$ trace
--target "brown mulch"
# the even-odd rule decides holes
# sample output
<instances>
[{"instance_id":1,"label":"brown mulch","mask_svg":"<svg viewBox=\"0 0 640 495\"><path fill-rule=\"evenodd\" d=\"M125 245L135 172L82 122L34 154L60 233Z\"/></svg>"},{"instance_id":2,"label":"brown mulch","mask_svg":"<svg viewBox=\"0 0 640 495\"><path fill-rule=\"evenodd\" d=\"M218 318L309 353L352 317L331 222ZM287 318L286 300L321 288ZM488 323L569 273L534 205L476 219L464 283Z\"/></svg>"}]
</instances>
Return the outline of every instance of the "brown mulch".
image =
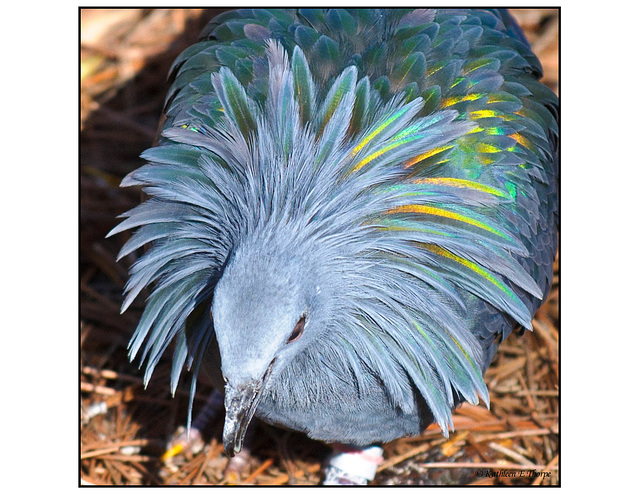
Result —
<instances>
[{"instance_id":1,"label":"brown mulch","mask_svg":"<svg viewBox=\"0 0 640 495\"><path fill-rule=\"evenodd\" d=\"M80 264L80 483L106 485L255 484L259 485L318 484L321 480L321 465L329 450L325 445L259 422L242 472L226 472L227 461L220 442L223 418L216 418L204 431L201 451L181 453L166 463L161 458L168 440L186 421L189 382L182 383L173 399L169 393L170 353L160 362L146 391L142 385L142 371L128 361L126 348L144 304L143 297L121 316L122 292L132 258L114 262L125 237L104 238L117 221L116 216L139 203L139 192L117 187L124 175L143 164L138 155L153 142L166 90L166 76L173 59L196 39L202 27L219 9L150 9L86 10L81 11ZM418 437L399 439L384 446L384 461L373 484L390 485L470 484L475 485L559 485L559 272L557 260L551 295L534 319L534 331L506 339L486 375L492 407L463 405L454 413L456 431L446 440L433 425ZM544 82L558 92L558 41L559 17L557 9L513 9L545 68ZM196 414L212 389L201 383L194 404Z\"/></svg>"}]
</instances>

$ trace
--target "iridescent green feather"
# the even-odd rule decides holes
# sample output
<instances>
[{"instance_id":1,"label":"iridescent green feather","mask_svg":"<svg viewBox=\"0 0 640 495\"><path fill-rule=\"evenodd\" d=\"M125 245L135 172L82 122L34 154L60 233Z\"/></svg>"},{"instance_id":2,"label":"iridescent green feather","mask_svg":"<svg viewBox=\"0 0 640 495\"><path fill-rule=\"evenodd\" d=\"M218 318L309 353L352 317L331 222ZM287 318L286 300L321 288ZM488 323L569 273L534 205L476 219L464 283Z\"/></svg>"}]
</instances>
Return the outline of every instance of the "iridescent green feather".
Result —
<instances>
[{"instance_id":1,"label":"iridescent green feather","mask_svg":"<svg viewBox=\"0 0 640 495\"><path fill-rule=\"evenodd\" d=\"M357 81L357 71L351 66L339 75L326 94L324 102L319 107L316 117L316 125L321 133L333 115L345 95L349 92L353 92Z\"/></svg>"},{"instance_id":2,"label":"iridescent green feather","mask_svg":"<svg viewBox=\"0 0 640 495\"><path fill-rule=\"evenodd\" d=\"M212 84L221 103L226 112L241 131L243 135L247 136L256 129L255 114L255 104L248 99L244 88L229 68L223 66L216 75L212 75Z\"/></svg>"},{"instance_id":3,"label":"iridescent green feather","mask_svg":"<svg viewBox=\"0 0 640 495\"><path fill-rule=\"evenodd\" d=\"M291 62L291 67L295 89L295 93L300 109L301 120L305 123L311 121L313 113L316 107L316 91L310 69L301 49L297 45L293 51Z\"/></svg>"}]
</instances>

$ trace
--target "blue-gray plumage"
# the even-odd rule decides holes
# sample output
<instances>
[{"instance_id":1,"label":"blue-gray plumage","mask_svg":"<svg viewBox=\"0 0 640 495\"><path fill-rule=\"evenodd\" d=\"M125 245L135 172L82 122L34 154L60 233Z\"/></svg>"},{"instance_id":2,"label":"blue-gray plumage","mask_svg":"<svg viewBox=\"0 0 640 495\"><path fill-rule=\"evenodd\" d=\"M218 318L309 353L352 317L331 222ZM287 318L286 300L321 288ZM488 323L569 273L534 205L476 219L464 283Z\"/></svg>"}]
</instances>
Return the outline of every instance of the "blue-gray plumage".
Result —
<instances>
[{"instance_id":1,"label":"blue-gray plumage","mask_svg":"<svg viewBox=\"0 0 640 495\"><path fill-rule=\"evenodd\" d=\"M209 24L201 41L184 52L175 63L159 145L142 154L148 163L125 178L122 186L141 186L150 199L130 212L112 233L138 228L122 250L121 257L147 244L152 247L132 266L123 311L147 285L153 288L130 346L132 358L140 352L147 363L146 381L170 343L176 341L171 387L174 391L185 363L196 375L201 365L226 394L225 448L232 454L241 448L244 431L253 414L271 423L305 432L314 439L364 445L417 434L435 420L445 435L452 426L451 410L462 401L490 403L482 376L501 341L518 325L531 329L531 318L550 289L557 228L557 98L538 81L542 70L516 23L505 12L484 10L250 9L224 13Z\"/></svg>"}]
</instances>

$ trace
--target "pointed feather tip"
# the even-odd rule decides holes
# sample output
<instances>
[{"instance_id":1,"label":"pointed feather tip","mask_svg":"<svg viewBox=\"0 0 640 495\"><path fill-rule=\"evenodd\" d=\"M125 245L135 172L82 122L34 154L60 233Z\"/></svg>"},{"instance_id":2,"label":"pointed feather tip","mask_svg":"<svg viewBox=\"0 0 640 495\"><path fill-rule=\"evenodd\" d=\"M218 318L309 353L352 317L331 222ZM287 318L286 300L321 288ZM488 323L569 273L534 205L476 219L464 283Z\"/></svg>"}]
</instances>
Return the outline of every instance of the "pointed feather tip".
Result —
<instances>
[{"instance_id":1,"label":"pointed feather tip","mask_svg":"<svg viewBox=\"0 0 640 495\"><path fill-rule=\"evenodd\" d=\"M131 301L125 301L122 305L120 309L120 315L124 314L124 313L129 307L131 303Z\"/></svg>"},{"instance_id":2,"label":"pointed feather tip","mask_svg":"<svg viewBox=\"0 0 640 495\"><path fill-rule=\"evenodd\" d=\"M455 427L453 423L453 419L451 415L450 416L450 417L444 421L439 421L437 422L438 426L440 429L443 436L447 439L450 437L450 432L455 432Z\"/></svg>"},{"instance_id":3,"label":"pointed feather tip","mask_svg":"<svg viewBox=\"0 0 640 495\"><path fill-rule=\"evenodd\" d=\"M490 395L488 389L486 385L483 380L482 387L476 390L477 395L474 401L467 401L473 405L478 405L480 400L484 402L487 408L490 409Z\"/></svg>"},{"instance_id":4,"label":"pointed feather tip","mask_svg":"<svg viewBox=\"0 0 640 495\"><path fill-rule=\"evenodd\" d=\"M127 229L126 228L122 228L122 222L121 222L110 230L106 235L105 238L108 238ZM117 218L124 218L126 214L125 212L125 214L121 214L116 217Z\"/></svg>"},{"instance_id":5,"label":"pointed feather tip","mask_svg":"<svg viewBox=\"0 0 640 495\"><path fill-rule=\"evenodd\" d=\"M134 341L135 337L130 339L128 345L127 344L128 353L127 353L129 361L132 362L136 358L139 348L139 346L134 346ZM138 368L140 369L142 365L140 362Z\"/></svg>"},{"instance_id":6,"label":"pointed feather tip","mask_svg":"<svg viewBox=\"0 0 640 495\"><path fill-rule=\"evenodd\" d=\"M128 352L128 357L130 362L133 362L136 358L141 347L144 339L139 335L137 329L136 331L130 340L127 346ZM144 355L138 364L138 369L141 369L143 365Z\"/></svg>"},{"instance_id":7,"label":"pointed feather tip","mask_svg":"<svg viewBox=\"0 0 640 495\"><path fill-rule=\"evenodd\" d=\"M117 226L113 228L106 234L105 238L108 238L114 235L120 231L117 230L118 226Z\"/></svg>"},{"instance_id":8,"label":"pointed feather tip","mask_svg":"<svg viewBox=\"0 0 640 495\"><path fill-rule=\"evenodd\" d=\"M178 378L174 380L173 377L172 377L170 385L170 392L172 396L172 398L175 398L176 390L177 392L177 387L179 383L179 375Z\"/></svg>"},{"instance_id":9,"label":"pointed feather tip","mask_svg":"<svg viewBox=\"0 0 640 495\"><path fill-rule=\"evenodd\" d=\"M538 283L534 282L533 286L530 288L534 290L531 290L527 289L531 294L541 301L544 300L544 295L542 290Z\"/></svg>"},{"instance_id":10,"label":"pointed feather tip","mask_svg":"<svg viewBox=\"0 0 640 495\"><path fill-rule=\"evenodd\" d=\"M145 371L143 379L143 385L145 389L146 389L149 383L153 373L154 369L154 368L148 366Z\"/></svg>"},{"instance_id":11,"label":"pointed feather tip","mask_svg":"<svg viewBox=\"0 0 640 495\"><path fill-rule=\"evenodd\" d=\"M125 251L124 246L123 247L119 252L116 258L116 262L118 262L123 259L126 255L130 254L130 251Z\"/></svg>"},{"instance_id":12,"label":"pointed feather tip","mask_svg":"<svg viewBox=\"0 0 640 495\"><path fill-rule=\"evenodd\" d=\"M450 405L446 410L442 410L437 414L432 408L433 420L438 426L442 434L445 438L449 438L449 432L455 431L453 420L452 408Z\"/></svg>"},{"instance_id":13,"label":"pointed feather tip","mask_svg":"<svg viewBox=\"0 0 640 495\"><path fill-rule=\"evenodd\" d=\"M135 298L136 298L139 291L136 293L129 291L128 291L127 295L124 300L120 310L120 314L122 314L128 309Z\"/></svg>"},{"instance_id":14,"label":"pointed feather tip","mask_svg":"<svg viewBox=\"0 0 640 495\"><path fill-rule=\"evenodd\" d=\"M490 396L488 392L488 389L485 387L484 391L481 391L481 398L485 405L488 410L490 409Z\"/></svg>"},{"instance_id":15,"label":"pointed feather tip","mask_svg":"<svg viewBox=\"0 0 640 495\"><path fill-rule=\"evenodd\" d=\"M110 230L104 238L108 238L118 233L128 230L129 227L124 222L121 222ZM133 209L116 216L117 219L127 218L131 216Z\"/></svg>"},{"instance_id":16,"label":"pointed feather tip","mask_svg":"<svg viewBox=\"0 0 640 495\"><path fill-rule=\"evenodd\" d=\"M134 178L139 169L137 169L127 174L122 180L119 187L129 187L134 186L142 184Z\"/></svg>"}]
</instances>

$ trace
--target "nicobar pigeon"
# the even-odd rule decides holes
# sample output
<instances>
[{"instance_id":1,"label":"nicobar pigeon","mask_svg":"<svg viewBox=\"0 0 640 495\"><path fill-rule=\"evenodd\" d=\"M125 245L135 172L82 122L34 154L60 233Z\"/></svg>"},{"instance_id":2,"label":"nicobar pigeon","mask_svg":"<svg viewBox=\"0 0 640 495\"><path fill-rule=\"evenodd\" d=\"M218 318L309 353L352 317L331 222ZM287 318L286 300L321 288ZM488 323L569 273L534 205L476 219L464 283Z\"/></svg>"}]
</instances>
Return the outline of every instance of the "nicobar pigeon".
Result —
<instances>
[{"instance_id":1,"label":"nicobar pigeon","mask_svg":"<svg viewBox=\"0 0 640 495\"><path fill-rule=\"evenodd\" d=\"M175 342L170 388L175 391L183 366L193 370L192 395L200 367L225 394L224 446L230 457L241 450L247 425L255 417L329 443L341 443L357 449L420 433L434 421L447 437L454 408L464 401L490 403L483 375L501 342L517 327L532 328L531 319L550 290L557 240L558 100L539 80L543 71L516 22L503 10L250 9L225 12L209 22L200 41L183 52L174 63L158 145L141 154L147 163L124 178L121 186L141 186L148 199L128 213L111 234L136 228L120 252L120 258L148 246L130 270L123 312L146 286L152 289L130 345L130 356L146 363L145 382L171 342Z\"/></svg>"}]
</instances>

